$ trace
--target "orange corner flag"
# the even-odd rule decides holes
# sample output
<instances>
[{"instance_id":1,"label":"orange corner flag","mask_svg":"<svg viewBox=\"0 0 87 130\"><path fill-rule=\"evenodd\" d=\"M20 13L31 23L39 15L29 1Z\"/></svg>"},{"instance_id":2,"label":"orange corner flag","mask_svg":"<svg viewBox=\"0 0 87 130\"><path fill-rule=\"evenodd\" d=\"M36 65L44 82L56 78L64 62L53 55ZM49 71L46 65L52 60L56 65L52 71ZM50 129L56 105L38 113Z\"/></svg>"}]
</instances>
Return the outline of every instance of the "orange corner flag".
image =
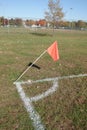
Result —
<instances>
[{"instance_id":1,"label":"orange corner flag","mask_svg":"<svg viewBox=\"0 0 87 130\"><path fill-rule=\"evenodd\" d=\"M57 61L59 58L59 54L58 50L57 41L55 41L47 50L48 54L51 56L54 61Z\"/></svg>"}]
</instances>

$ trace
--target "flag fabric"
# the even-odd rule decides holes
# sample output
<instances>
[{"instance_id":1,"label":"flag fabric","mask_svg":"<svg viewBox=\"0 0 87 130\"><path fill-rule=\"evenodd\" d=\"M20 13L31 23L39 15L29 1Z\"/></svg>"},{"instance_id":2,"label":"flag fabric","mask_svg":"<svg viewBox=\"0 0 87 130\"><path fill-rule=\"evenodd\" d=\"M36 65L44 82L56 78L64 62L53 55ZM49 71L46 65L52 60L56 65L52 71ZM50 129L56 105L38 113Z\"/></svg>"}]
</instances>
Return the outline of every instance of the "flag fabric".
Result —
<instances>
[{"instance_id":1,"label":"flag fabric","mask_svg":"<svg viewBox=\"0 0 87 130\"><path fill-rule=\"evenodd\" d=\"M59 59L59 55L57 42L56 40L47 50L48 54L51 56L54 61L57 61Z\"/></svg>"}]
</instances>

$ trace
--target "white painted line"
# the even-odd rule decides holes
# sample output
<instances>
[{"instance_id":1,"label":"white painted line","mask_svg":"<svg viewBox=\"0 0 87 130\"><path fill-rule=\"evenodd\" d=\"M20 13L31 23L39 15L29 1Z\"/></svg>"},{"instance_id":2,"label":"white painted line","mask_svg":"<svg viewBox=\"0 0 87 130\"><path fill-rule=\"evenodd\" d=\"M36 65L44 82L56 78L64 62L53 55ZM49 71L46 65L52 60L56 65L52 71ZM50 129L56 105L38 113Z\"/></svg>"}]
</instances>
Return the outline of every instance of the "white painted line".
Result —
<instances>
[{"instance_id":1,"label":"white painted line","mask_svg":"<svg viewBox=\"0 0 87 130\"><path fill-rule=\"evenodd\" d=\"M61 77L49 78L38 80L29 82L30 80L25 82L21 81L23 82L14 82L14 84L15 84L19 94L21 98L28 113L30 117L33 122L33 127L34 125L35 130L45 130L44 126L42 125L41 120L39 115L35 110L33 105L32 104L33 101L37 101L44 98L48 96L57 90L58 86L59 86L58 84L58 80L72 78L76 78L76 77L80 78L78 77L83 77L87 76L87 74L81 74L77 75L63 76ZM41 94L37 95L38 96L30 97L30 98L26 96L24 91L22 87L20 86L24 84L30 84L28 85L35 83L42 82L46 82L47 80L47 82L51 81L53 82L53 86L51 87L46 91Z\"/></svg>"},{"instance_id":2,"label":"white painted line","mask_svg":"<svg viewBox=\"0 0 87 130\"><path fill-rule=\"evenodd\" d=\"M30 98L27 98L20 84L21 83L17 83L15 84L19 94L23 102L26 109L29 114L30 117L33 122L33 127L34 125L35 130L45 130L44 126L42 125L41 120L39 115L35 110L33 104L32 106L32 101L28 99Z\"/></svg>"},{"instance_id":3,"label":"white painted line","mask_svg":"<svg viewBox=\"0 0 87 130\"><path fill-rule=\"evenodd\" d=\"M54 80L53 82L53 86L45 92L42 92L44 93L37 95L39 96L35 96L28 99L32 101L37 101L44 98L48 96L57 90L58 86L58 81Z\"/></svg>"},{"instance_id":4,"label":"white painted line","mask_svg":"<svg viewBox=\"0 0 87 130\"><path fill-rule=\"evenodd\" d=\"M76 75L64 76L58 78L58 79L62 79L75 78L86 77L87 75L87 74L78 74L80 75Z\"/></svg>"},{"instance_id":5,"label":"white painted line","mask_svg":"<svg viewBox=\"0 0 87 130\"><path fill-rule=\"evenodd\" d=\"M32 83L44 82L48 81L52 81L62 79L74 78L85 77L87 76L87 74L78 74L80 75L75 75L65 76L52 78L41 79L41 80L32 81ZM27 83L28 83L28 82L27 81Z\"/></svg>"},{"instance_id":6,"label":"white painted line","mask_svg":"<svg viewBox=\"0 0 87 130\"><path fill-rule=\"evenodd\" d=\"M73 78L86 77L87 75L87 74L78 74L80 75L75 75L65 76L52 78L48 78L34 81L29 82L27 81L16 82L18 83L23 84L29 84L41 82L52 81L60 79L64 79ZM16 83L15 81L14 84Z\"/></svg>"}]
</instances>

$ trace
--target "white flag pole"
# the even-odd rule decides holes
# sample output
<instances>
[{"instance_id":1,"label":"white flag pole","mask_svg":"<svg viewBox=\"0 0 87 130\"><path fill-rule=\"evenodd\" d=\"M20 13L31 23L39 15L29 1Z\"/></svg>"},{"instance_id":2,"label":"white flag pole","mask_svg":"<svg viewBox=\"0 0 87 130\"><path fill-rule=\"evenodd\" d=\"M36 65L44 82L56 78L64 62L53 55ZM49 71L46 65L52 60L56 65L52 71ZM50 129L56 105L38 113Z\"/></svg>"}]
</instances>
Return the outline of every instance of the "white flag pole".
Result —
<instances>
[{"instance_id":1,"label":"white flag pole","mask_svg":"<svg viewBox=\"0 0 87 130\"><path fill-rule=\"evenodd\" d=\"M20 75L15 82L16 82L20 79L21 79L22 76L30 69L33 65L34 64L47 52L47 50L45 50L33 63Z\"/></svg>"}]
</instances>

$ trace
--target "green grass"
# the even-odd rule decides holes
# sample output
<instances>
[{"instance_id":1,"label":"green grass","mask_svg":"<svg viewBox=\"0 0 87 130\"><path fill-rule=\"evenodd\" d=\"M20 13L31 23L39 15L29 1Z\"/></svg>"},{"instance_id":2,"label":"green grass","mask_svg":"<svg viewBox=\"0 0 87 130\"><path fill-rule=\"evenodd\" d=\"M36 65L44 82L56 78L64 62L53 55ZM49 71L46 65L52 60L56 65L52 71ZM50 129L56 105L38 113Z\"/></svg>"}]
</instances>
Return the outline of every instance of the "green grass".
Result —
<instances>
[{"instance_id":1,"label":"green grass","mask_svg":"<svg viewBox=\"0 0 87 130\"><path fill-rule=\"evenodd\" d=\"M32 30L28 30L21 28L9 28L11 29L5 28L0 28L0 130L33 130L32 122L29 117L25 109L16 89L15 85L13 83L23 71L27 66L28 63L33 61L46 49L56 40L58 41L58 46L59 50L60 58L58 62L54 62L47 53L36 63L42 68L39 70L32 68L25 74L21 80L27 80L29 79L34 80L52 77L64 76L76 74L82 74L87 73L87 32L85 31L59 30L55 30L54 36L52 30L36 30L38 31ZM59 80L59 88L53 95L47 96L49 97L44 99L37 102L33 103L37 112L41 115L41 119L47 130L62 130L60 129L67 130L87 130L87 77L83 77L79 78ZM39 83L31 85L32 86L24 85L23 87L27 95L31 96L35 96L39 93L46 91L53 84L50 82L45 82L43 83Z\"/></svg>"}]
</instances>

